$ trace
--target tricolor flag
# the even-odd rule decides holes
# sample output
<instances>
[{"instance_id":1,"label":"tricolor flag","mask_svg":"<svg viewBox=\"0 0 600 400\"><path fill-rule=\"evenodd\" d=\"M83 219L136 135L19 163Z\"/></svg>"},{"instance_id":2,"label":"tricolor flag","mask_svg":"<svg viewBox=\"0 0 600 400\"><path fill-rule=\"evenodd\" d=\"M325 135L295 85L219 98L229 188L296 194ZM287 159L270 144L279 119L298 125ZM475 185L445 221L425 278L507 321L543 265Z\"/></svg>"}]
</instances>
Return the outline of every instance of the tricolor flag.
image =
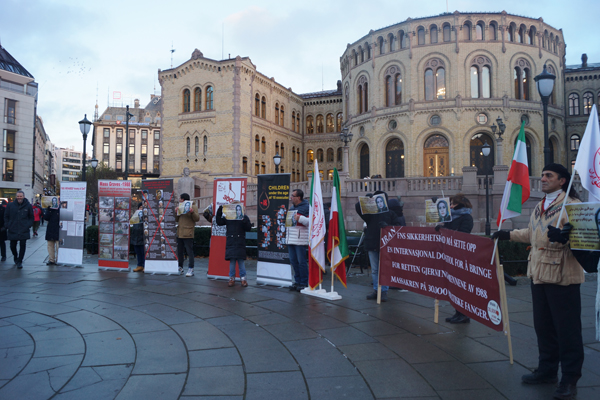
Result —
<instances>
[{"instance_id":1,"label":"tricolor flag","mask_svg":"<svg viewBox=\"0 0 600 400\"><path fill-rule=\"evenodd\" d=\"M327 240L330 247L327 254L331 264L333 272L346 288L346 270L344 260L348 258L349 254L346 237L345 228L341 204L340 189L340 182L337 167L334 170L330 217L329 222L329 232Z\"/></svg>"},{"instance_id":2,"label":"tricolor flag","mask_svg":"<svg viewBox=\"0 0 600 400\"><path fill-rule=\"evenodd\" d=\"M590 198L589 201L600 201L600 129L598 117L595 103L591 110L587 126L580 144L579 151L574 167L580 176L582 186L586 189L593 198Z\"/></svg>"},{"instance_id":3,"label":"tricolor flag","mask_svg":"<svg viewBox=\"0 0 600 400\"><path fill-rule=\"evenodd\" d=\"M498 216L497 222L497 226L500 227L502 222L508 219L521 215L522 211L522 204L530 197L530 187L525 134L524 130L525 122L523 122L518 136L511 166L508 174L507 183L505 187L501 205Z\"/></svg>"},{"instance_id":4,"label":"tricolor flag","mask_svg":"<svg viewBox=\"0 0 600 400\"><path fill-rule=\"evenodd\" d=\"M310 211L309 218L310 222L309 229L309 286L314 290L322 281L322 272L325 266L325 251L324 242L326 234L326 230L323 201L318 164L315 158L312 178L310 198Z\"/></svg>"}]
</instances>

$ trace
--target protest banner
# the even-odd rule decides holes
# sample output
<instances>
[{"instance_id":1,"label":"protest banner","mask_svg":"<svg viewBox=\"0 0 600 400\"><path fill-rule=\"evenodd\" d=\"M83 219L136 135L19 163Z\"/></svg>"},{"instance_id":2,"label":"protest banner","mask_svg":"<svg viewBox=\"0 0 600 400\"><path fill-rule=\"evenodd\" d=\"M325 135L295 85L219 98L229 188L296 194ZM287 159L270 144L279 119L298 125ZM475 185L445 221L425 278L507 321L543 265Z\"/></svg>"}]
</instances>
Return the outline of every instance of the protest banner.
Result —
<instances>
[{"instance_id":1,"label":"protest banner","mask_svg":"<svg viewBox=\"0 0 600 400\"><path fill-rule=\"evenodd\" d=\"M218 226L216 223L216 218L213 218L212 224L208 272L207 276L210 278L225 279L229 279L229 261L225 260L226 230L226 226ZM247 178L215 178L213 189L213 210L217 210L221 206L236 203L246 204L246 194Z\"/></svg>"},{"instance_id":2,"label":"protest banner","mask_svg":"<svg viewBox=\"0 0 600 400\"><path fill-rule=\"evenodd\" d=\"M434 201L429 199L425 200L425 209L426 223L434 223L447 222L452 221L452 217L450 211L449 205L450 203L449 198L439 198Z\"/></svg>"},{"instance_id":3,"label":"protest banner","mask_svg":"<svg viewBox=\"0 0 600 400\"><path fill-rule=\"evenodd\" d=\"M577 250L600 251L600 203L578 203L568 204L565 206L569 221L573 228L569 234L570 248Z\"/></svg>"},{"instance_id":4,"label":"protest banner","mask_svg":"<svg viewBox=\"0 0 600 400\"><path fill-rule=\"evenodd\" d=\"M173 184L173 179L142 180L141 190L143 211L142 220L144 227L145 265L144 273L178 274L177 246L175 214L178 203L174 197Z\"/></svg>"},{"instance_id":5,"label":"protest banner","mask_svg":"<svg viewBox=\"0 0 600 400\"><path fill-rule=\"evenodd\" d=\"M266 175L258 175L257 235L258 245L257 283L268 284L280 286L292 286L292 278L288 250L286 242L287 227L292 226L291 216L296 213L288 211L290 191L290 174L270 174Z\"/></svg>"},{"instance_id":6,"label":"protest banner","mask_svg":"<svg viewBox=\"0 0 600 400\"><path fill-rule=\"evenodd\" d=\"M385 195L375 195L371 197L363 196L358 197L359 202L362 214L376 214L389 211Z\"/></svg>"},{"instance_id":7,"label":"protest banner","mask_svg":"<svg viewBox=\"0 0 600 400\"><path fill-rule=\"evenodd\" d=\"M99 209L99 252L98 267L105 269L129 270L129 226L130 214L131 182L123 180L98 180Z\"/></svg>"},{"instance_id":8,"label":"protest banner","mask_svg":"<svg viewBox=\"0 0 600 400\"><path fill-rule=\"evenodd\" d=\"M83 252L85 221L85 207L87 182L65 182L61 183L61 199L59 242L59 247L57 261L58 263L70 265L82 265L83 257ZM49 202L51 206L58 203L57 197L52 197Z\"/></svg>"}]
</instances>

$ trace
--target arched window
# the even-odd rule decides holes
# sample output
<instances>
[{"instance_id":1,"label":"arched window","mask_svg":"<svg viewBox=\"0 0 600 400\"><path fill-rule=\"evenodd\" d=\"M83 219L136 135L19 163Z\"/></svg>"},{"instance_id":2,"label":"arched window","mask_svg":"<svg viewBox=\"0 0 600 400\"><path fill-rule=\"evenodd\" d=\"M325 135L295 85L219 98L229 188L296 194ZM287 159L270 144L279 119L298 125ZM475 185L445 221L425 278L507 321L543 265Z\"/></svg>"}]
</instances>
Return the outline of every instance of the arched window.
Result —
<instances>
[{"instance_id":1,"label":"arched window","mask_svg":"<svg viewBox=\"0 0 600 400\"><path fill-rule=\"evenodd\" d=\"M451 29L450 24L446 23L443 26L443 41L446 42L450 42L451 40Z\"/></svg>"},{"instance_id":2,"label":"arched window","mask_svg":"<svg viewBox=\"0 0 600 400\"><path fill-rule=\"evenodd\" d=\"M341 112L337 114L336 121L336 132L341 132L342 130L343 115Z\"/></svg>"},{"instance_id":3,"label":"arched window","mask_svg":"<svg viewBox=\"0 0 600 400\"><path fill-rule=\"evenodd\" d=\"M357 107L358 105L358 113L361 114L368 111L368 86L367 79L363 74L358 81L357 94L358 102Z\"/></svg>"},{"instance_id":4,"label":"arched window","mask_svg":"<svg viewBox=\"0 0 600 400\"><path fill-rule=\"evenodd\" d=\"M261 103L261 117L264 119L266 119L266 97L264 96L262 96Z\"/></svg>"},{"instance_id":5,"label":"arched window","mask_svg":"<svg viewBox=\"0 0 600 400\"><path fill-rule=\"evenodd\" d=\"M342 162L343 158L343 151L342 147L338 147L337 150L337 162Z\"/></svg>"},{"instance_id":6,"label":"arched window","mask_svg":"<svg viewBox=\"0 0 600 400\"><path fill-rule=\"evenodd\" d=\"M366 53L367 58L366 56L366 58L367 60L371 59L371 47L367 42L365 45Z\"/></svg>"},{"instance_id":7,"label":"arched window","mask_svg":"<svg viewBox=\"0 0 600 400\"><path fill-rule=\"evenodd\" d=\"M402 49L406 47L406 41L405 36L406 38L405 32L402 30L400 30L398 36L399 48Z\"/></svg>"},{"instance_id":8,"label":"arched window","mask_svg":"<svg viewBox=\"0 0 600 400\"><path fill-rule=\"evenodd\" d=\"M574 151L579 150L580 142L580 136L576 134L572 134L570 138L570 150Z\"/></svg>"},{"instance_id":9,"label":"arched window","mask_svg":"<svg viewBox=\"0 0 600 400\"><path fill-rule=\"evenodd\" d=\"M264 136L263 135L261 142L261 149L263 154L266 154L266 140Z\"/></svg>"},{"instance_id":10,"label":"arched window","mask_svg":"<svg viewBox=\"0 0 600 400\"><path fill-rule=\"evenodd\" d=\"M307 134L313 134L314 132L314 120L313 116L307 116L306 121L306 128Z\"/></svg>"},{"instance_id":11,"label":"arched window","mask_svg":"<svg viewBox=\"0 0 600 400\"><path fill-rule=\"evenodd\" d=\"M358 65L358 54L354 49L352 53L352 57L354 60L354 64L355 66Z\"/></svg>"},{"instance_id":12,"label":"arched window","mask_svg":"<svg viewBox=\"0 0 600 400\"><path fill-rule=\"evenodd\" d=\"M201 111L201 89L199 88L195 88L194 93L194 111Z\"/></svg>"},{"instance_id":13,"label":"arched window","mask_svg":"<svg viewBox=\"0 0 600 400\"><path fill-rule=\"evenodd\" d=\"M207 136L204 136L203 139L203 155L206 155L208 151L208 140Z\"/></svg>"},{"instance_id":14,"label":"arched window","mask_svg":"<svg viewBox=\"0 0 600 400\"><path fill-rule=\"evenodd\" d=\"M556 104L556 91L557 93L556 87L555 87L551 94L551 95L549 99L549 104ZM557 76L554 67L551 65L547 65L547 71L552 74L556 76Z\"/></svg>"},{"instance_id":15,"label":"arched window","mask_svg":"<svg viewBox=\"0 0 600 400\"><path fill-rule=\"evenodd\" d=\"M260 117L260 97L258 93L255 96L255 115L258 117Z\"/></svg>"},{"instance_id":16,"label":"arched window","mask_svg":"<svg viewBox=\"0 0 600 400\"><path fill-rule=\"evenodd\" d=\"M390 66L385 72L385 103L387 107L395 106L396 105L400 105L402 101L402 77L399 68L395 66Z\"/></svg>"},{"instance_id":17,"label":"arched window","mask_svg":"<svg viewBox=\"0 0 600 400\"><path fill-rule=\"evenodd\" d=\"M285 126L284 121L284 116L285 114L284 109L284 105L281 105L280 108L280 124L281 126Z\"/></svg>"},{"instance_id":18,"label":"arched window","mask_svg":"<svg viewBox=\"0 0 600 400\"><path fill-rule=\"evenodd\" d=\"M589 115L593 104L594 97L592 93L593 92L585 92L583 96L583 114L585 115Z\"/></svg>"},{"instance_id":19,"label":"arched window","mask_svg":"<svg viewBox=\"0 0 600 400\"><path fill-rule=\"evenodd\" d=\"M295 146L293 146L292 149L292 161L294 162L296 161Z\"/></svg>"},{"instance_id":20,"label":"arched window","mask_svg":"<svg viewBox=\"0 0 600 400\"><path fill-rule=\"evenodd\" d=\"M199 138L197 135L195 138L195 155L197 156L199 153Z\"/></svg>"},{"instance_id":21,"label":"arched window","mask_svg":"<svg viewBox=\"0 0 600 400\"><path fill-rule=\"evenodd\" d=\"M518 43L525 43L526 29L527 28L523 25L521 25L518 32Z\"/></svg>"},{"instance_id":22,"label":"arched window","mask_svg":"<svg viewBox=\"0 0 600 400\"><path fill-rule=\"evenodd\" d=\"M463 25L464 36L464 40L468 41L472 40L472 28L471 23L467 21Z\"/></svg>"},{"instance_id":23,"label":"arched window","mask_svg":"<svg viewBox=\"0 0 600 400\"><path fill-rule=\"evenodd\" d=\"M319 133L324 133L324 120L323 115L319 114L316 118L316 132Z\"/></svg>"},{"instance_id":24,"label":"arched window","mask_svg":"<svg viewBox=\"0 0 600 400\"><path fill-rule=\"evenodd\" d=\"M298 112L296 116L296 132L299 132L300 130L300 112Z\"/></svg>"},{"instance_id":25,"label":"arched window","mask_svg":"<svg viewBox=\"0 0 600 400\"><path fill-rule=\"evenodd\" d=\"M306 156L307 163L313 163L314 159L314 151L310 149L308 150L307 151L307 158Z\"/></svg>"},{"instance_id":26,"label":"arched window","mask_svg":"<svg viewBox=\"0 0 600 400\"><path fill-rule=\"evenodd\" d=\"M300 156L300 149L299 146L296 150L296 159L299 163L301 161Z\"/></svg>"},{"instance_id":27,"label":"arched window","mask_svg":"<svg viewBox=\"0 0 600 400\"><path fill-rule=\"evenodd\" d=\"M508 41L511 42L515 42L516 29L516 25L513 23L509 25L508 32Z\"/></svg>"},{"instance_id":28,"label":"arched window","mask_svg":"<svg viewBox=\"0 0 600 400\"><path fill-rule=\"evenodd\" d=\"M381 37L378 38L379 50L379 54L384 54L385 50L384 49L384 39Z\"/></svg>"},{"instance_id":29,"label":"arched window","mask_svg":"<svg viewBox=\"0 0 600 400\"><path fill-rule=\"evenodd\" d=\"M360 151L360 178L370 177L369 160L369 148L367 144L366 143L361 146Z\"/></svg>"},{"instance_id":30,"label":"arched window","mask_svg":"<svg viewBox=\"0 0 600 400\"><path fill-rule=\"evenodd\" d=\"M275 103L275 124L278 125L279 125L279 116L280 118L279 111L279 103Z\"/></svg>"},{"instance_id":31,"label":"arched window","mask_svg":"<svg viewBox=\"0 0 600 400\"><path fill-rule=\"evenodd\" d=\"M471 74L471 98L491 98L491 78L490 74L491 68L491 60L484 56L478 56L473 59L471 63L470 76Z\"/></svg>"},{"instance_id":32,"label":"arched window","mask_svg":"<svg viewBox=\"0 0 600 400\"><path fill-rule=\"evenodd\" d=\"M360 58L360 63L364 63L365 57L364 58L365 54L364 50L361 45L359 48Z\"/></svg>"},{"instance_id":33,"label":"arched window","mask_svg":"<svg viewBox=\"0 0 600 400\"><path fill-rule=\"evenodd\" d=\"M491 137L484 133L479 133L472 136L470 143L470 165L473 167L477 167L477 175L493 175L493 167L495 164L494 159L495 155L494 146L495 141ZM482 147L486 142L490 147L490 153L487 157L482 154Z\"/></svg>"},{"instance_id":34,"label":"arched window","mask_svg":"<svg viewBox=\"0 0 600 400\"><path fill-rule=\"evenodd\" d=\"M386 147L386 178L404 177L404 146L402 140L396 138L389 141Z\"/></svg>"},{"instance_id":35,"label":"arched window","mask_svg":"<svg viewBox=\"0 0 600 400\"><path fill-rule=\"evenodd\" d=\"M485 40L484 35L484 23L482 22L478 22L475 28L476 38L476 40L482 41L480 40Z\"/></svg>"},{"instance_id":36,"label":"arched window","mask_svg":"<svg viewBox=\"0 0 600 400\"><path fill-rule=\"evenodd\" d=\"M255 151L258 152L260 151L260 140L259 135L256 135L255 138Z\"/></svg>"},{"instance_id":37,"label":"arched window","mask_svg":"<svg viewBox=\"0 0 600 400\"><path fill-rule=\"evenodd\" d=\"M392 52L395 50L395 38L392 32L388 36L389 47L389 51Z\"/></svg>"},{"instance_id":38,"label":"arched window","mask_svg":"<svg viewBox=\"0 0 600 400\"><path fill-rule=\"evenodd\" d=\"M190 112L190 91L189 89L185 89L183 93L183 112Z\"/></svg>"},{"instance_id":39,"label":"arched window","mask_svg":"<svg viewBox=\"0 0 600 400\"><path fill-rule=\"evenodd\" d=\"M491 21L489 25L489 39L492 40L498 40L498 26L496 22L495 21Z\"/></svg>"},{"instance_id":40,"label":"arched window","mask_svg":"<svg viewBox=\"0 0 600 400\"><path fill-rule=\"evenodd\" d=\"M243 166L242 173L247 174L248 172L248 159L247 157L243 157Z\"/></svg>"},{"instance_id":41,"label":"arched window","mask_svg":"<svg viewBox=\"0 0 600 400\"><path fill-rule=\"evenodd\" d=\"M425 43L425 31L424 27L420 27L417 29L417 33L418 45L424 45Z\"/></svg>"},{"instance_id":42,"label":"arched window","mask_svg":"<svg viewBox=\"0 0 600 400\"><path fill-rule=\"evenodd\" d=\"M530 83L531 79L530 73L531 69L530 65L528 61L523 59L518 59L516 65L513 70L513 78L514 82L515 98L525 100L530 100Z\"/></svg>"},{"instance_id":43,"label":"arched window","mask_svg":"<svg viewBox=\"0 0 600 400\"><path fill-rule=\"evenodd\" d=\"M333 118L333 114L329 113L326 117L326 132L329 133L333 133L335 129L334 119Z\"/></svg>"},{"instance_id":44,"label":"arched window","mask_svg":"<svg viewBox=\"0 0 600 400\"><path fill-rule=\"evenodd\" d=\"M206 94L205 109L208 110L212 110L214 109L213 98L213 87L209 86L206 90Z\"/></svg>"},{"instance_id":45,"label":"arched window","mask_svg":"<svg viewBox=\"0 0 600 400\"><path fill-rule=\"evenodd\" d=\"M423 152L424 156L424 175L429 177L448 176L449 174L449 166L448 162L449 158L449 145L447 139L443 136L439 134L434 134L425 141Z\"/></svg>"},{"instance_id":46,"label":"arched window","mask_svg":"<svg viewBox=\"0 0 600 400\"><path fill-rule=\"evenodd\" d=\"M280 150L279 142L277 140L275 143L275 153L278 154L279 154Z\"/></svg>"},{"instance_id":47,"label":"arched window","mask_svg":"<svg viewBox=\"0 0 600 400\"><path fill-rule=\"evenodd\" d=\"M438 29L436 25L431 25L429 29L430 29L430 43L433 44L438 43Z\"/></svg>"},{"instance_id":48,"label":"arched window","mask_svg":"<svg viewBox=\"0 0 600 400\"><path fill-rule=\"evenodd\" d=\"M334 162L334 150L332 148L328 148L327 151L327 162Z\"/></svg>"},{"instance_id":49,"label":"arched window","mask_svg":"<svg viewBox=\"0 0 600 400\"><path fill-rule=\"evenodd\" d=\"M285 152L284 143L281 143L280 152L280 156L283 158L285 158Z\"/></svg>"},{"instance_id":50,"label":"arched window","mask_svg":"<svg viewBox=\"0 0 600 400\"><path fill-rule=\"evenodd\" d=\"M438 59L432 59L427 62L425 66L425 87L424 85L425 93L425 100L440 100L445 99L446 91L444 62Z\"/></svg>"},{"instance_id":51,"label":"arched window","mask_svg":"<svg viewBox=\"0 0 600 400\"><path fill-rule=\"evenodd\" d=\"M527 43L530 45L535 45L535 40L536 30L534 26L530 26L529 30Z\"/></svg>"},{"instance_id":52,"label":"arched window","mask_svg":"<svg viewBox=\"0 0 600 400\"><path fill-rule=\"evenodd\" d=\"M188 138L186 138L186 155L189 157L191 150L191 140L188 136Z\"/></svg>"},{"instance_id":53,"label":"arched window","mask_svg":"<svg viewBox=\"0 0 600 400\"><path fill-rule=\"evenodd\" d=\"M579 107L579 95L575 93L573 93L568 96L569 110L569 115L571 116L580 114Z\"/></svg>"},{"instance_id":54,"label":"arched window","mask_svg":"<svg viewBox=\"0 0 600 400\"><path fill-rule=\"evenodd\" d=\"M292 131L295 131L296 129L296 114L294 110L292 113Z\"/></svg>"}]
</instances>

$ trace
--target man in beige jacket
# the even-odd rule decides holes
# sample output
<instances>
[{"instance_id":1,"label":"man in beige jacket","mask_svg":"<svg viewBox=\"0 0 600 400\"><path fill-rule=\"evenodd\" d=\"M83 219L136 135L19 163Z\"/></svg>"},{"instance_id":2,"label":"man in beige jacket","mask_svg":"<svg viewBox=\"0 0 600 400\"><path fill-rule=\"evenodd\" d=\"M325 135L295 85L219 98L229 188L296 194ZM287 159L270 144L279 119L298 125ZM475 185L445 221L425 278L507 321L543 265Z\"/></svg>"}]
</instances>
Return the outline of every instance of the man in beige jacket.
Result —
<instances>
[{"instance_id":1,"label":"man in beige jacket","mask_svg":"<svg viewBox=\"0 0 600 400\"><path fill-rule=\"evenodd\" d=\"M194 238L194 228L197 221L199 221L199 215L196 203L192 203L192 207L187 213L179 215L179 211L175 218L178 224L177 233L177 255L179 267L179 273L183 275L184 249L189 261L186 277L194 276L194 252L193 248ZM180 203L191 200L188 193L182 193L180 196Z\"/></svg>"},{"instance_id":2,"label":"man in beige jacket","mask_svg":"<svg viewBox=\"0 0 600 400\"><path fill-rule=\"evenodd\" d=\"M555 399L573 399L577 392L576 384L581 375L584 356L582 336L580 284L584 282L584 272L567 243L568 239L561 239L560 228L569 221L565 212L560 222L557 223L571 175L563 165L552 163L544 168L541 179L542 191L546 194L543 200L537 204L531 215L528 228L510 231L499 231L494 233L493 238L531 244L527 273L531 280L534 326L538 340L539 358L538 368L532 373L522 376L522 382L530 384L556 383L559 364L560 362L562 375L559 387L554 394ZM567 199L567 203L581 202L572 188Z\"/></svg>"}]
</instances>

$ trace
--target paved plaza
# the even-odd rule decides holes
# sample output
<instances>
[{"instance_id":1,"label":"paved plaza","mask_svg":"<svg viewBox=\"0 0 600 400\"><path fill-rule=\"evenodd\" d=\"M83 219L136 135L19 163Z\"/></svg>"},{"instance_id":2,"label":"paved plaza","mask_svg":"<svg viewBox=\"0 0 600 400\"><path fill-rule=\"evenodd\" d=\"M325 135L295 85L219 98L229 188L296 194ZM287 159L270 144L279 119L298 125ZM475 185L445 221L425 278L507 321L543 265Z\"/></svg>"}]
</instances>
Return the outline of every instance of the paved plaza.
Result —
<instances>
[{"instance_id":1,"label":"paved plaza","mask_svg":"<svg viewBox=\"0 0 600 400\"><path fill-rule=\"evenodd\" d=\"M520 383L520 377L537 365L537 348L533 327L531 298L528 284L507 288L515 363L509 364L507 337L478 323L453 325L443 322L454 311L447 302L440 305L440 324L433 323L433 300L413 293L390 290L389 301L380 305L364 299L369 292L370 275L350 276L347 289L337 282L336 289L344 298L339 301L324 301L282 288L256 285L256 262L248 260L249 288L227 287L227 282L206 279L208 259L196 259L196 277L98 271L95 256L84 255L84 267L45 266L46 246L43 227L39 237L29 241L23 270L16 270L10 257L0 267L0 399L217 399L222 400L245 399L420 399L551 399L555 385L529 386ZM585 362L577 399L600 399L600 343L595 341L594 310L596 283L592 280L582 285Z\"/></svg>"}]
</instances>

